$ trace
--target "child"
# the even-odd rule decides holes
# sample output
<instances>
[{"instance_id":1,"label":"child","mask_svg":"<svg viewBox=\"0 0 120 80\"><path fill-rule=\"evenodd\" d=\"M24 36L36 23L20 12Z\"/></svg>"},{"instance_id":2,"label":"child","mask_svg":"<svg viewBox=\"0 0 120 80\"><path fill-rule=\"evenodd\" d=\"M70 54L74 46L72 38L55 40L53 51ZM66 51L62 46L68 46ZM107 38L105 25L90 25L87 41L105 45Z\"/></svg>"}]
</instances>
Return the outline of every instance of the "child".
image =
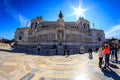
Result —
<instances>
[{"instance_id":1,"label":"child","mask_svg":"<svg viewBox=\"0 0 120 80\"><path fill-rule=\"evenodd\" d=\"M98 51L99 62L99 66L101 69L103 57L104 56L103 52L103 48L101 46Z\"/></svg>"}]
</instances>

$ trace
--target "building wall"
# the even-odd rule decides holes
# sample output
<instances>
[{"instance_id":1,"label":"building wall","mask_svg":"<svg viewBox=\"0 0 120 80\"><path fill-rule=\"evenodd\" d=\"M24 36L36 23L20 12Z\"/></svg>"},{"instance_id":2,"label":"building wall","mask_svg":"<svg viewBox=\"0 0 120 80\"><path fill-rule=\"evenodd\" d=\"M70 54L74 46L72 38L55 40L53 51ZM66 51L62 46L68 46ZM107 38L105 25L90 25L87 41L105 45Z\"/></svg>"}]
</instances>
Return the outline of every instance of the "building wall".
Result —
<instances>
[{"instance_id":1,"label":"building wall","mask_svg":"<svg viewBox=\"0 0 120 80\"><path fill-rule=\"evenodd\" d=\"M92 34L93 40L95 42L104 42L105 40L105 35L103 31L104 30L101 30L91 29L90 33Z\"/></svg>"},{"instance_id":2,"label":"building wall","mask_svg":"<svg viewBox=\"0 0 120 80\"><path fill-rule=\"evenodd\" d=\"M29 28L18 28L15 33L15 35L14 38L15 36L15 41L28 41L28 32Z\"/></svg>"},{"instance_id":3,"label":"building wall","mask_svg":"<svg viewBox=\"0 0 120 80\"><path fill-rule=\"evenodd\" d=\"M42 44L42 46L48 48L48 46L50 46L49 48L53 46L54 45L59 45L60 42L63 45L69 45L70 49L75 48L75 50L79 50L81 45L86 47L86 50L89 46L90 47L100 46L105 40L105 35L103 30L101 30L91 29L89 25L90 25L89 21L84 19L85 18L80 18L75 22L63 22L65 21L61 18L56 21L42 21L44 20L40 18L36 18L31 21L31 26L28 28L21 28L17 29L15 35L15 39L19 44L20 45L31 46L35 46L39 44ZM20 40L20 35L23 38L21 39Z\"/></svg>"}]
</instances>

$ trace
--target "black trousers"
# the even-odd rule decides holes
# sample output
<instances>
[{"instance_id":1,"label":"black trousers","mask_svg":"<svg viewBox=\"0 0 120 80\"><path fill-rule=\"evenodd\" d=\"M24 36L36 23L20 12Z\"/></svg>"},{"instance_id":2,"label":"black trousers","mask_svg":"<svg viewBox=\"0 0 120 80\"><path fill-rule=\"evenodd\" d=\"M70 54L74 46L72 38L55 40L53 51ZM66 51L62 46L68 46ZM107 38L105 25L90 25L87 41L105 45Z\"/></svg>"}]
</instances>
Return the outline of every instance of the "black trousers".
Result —
<instances>
[{"instance_id":1,"label":"black trousers","mask_svg":"<svg viewBox=\"0 0 120 80\"><path fill-rule=\"evenodd\" d=\"M115 60L114 59L114 51L111 51L111 59Z\"/></svg>"},{"instance_id":2,"label":"black trousers","mask_svg":"<svg viewBox=\"0 0 120 80\"><path fill-rule=\"evenodd\" d=\"M102 65L102 63L103 57L99 57L99 67L103 66Z\"/></svg>"},{"instance_id":3,"label":"black trousers","mask_svg":"<svg viewBox=\"0 0 120 80\"><path fill-rule=\"evenodd\" d=\"M108 66L109 66L109 54L106 54L105 57L105 67Z\"/></svg>"},{"instance_id":4,"label":"black trousers","mask_svg":"<svg viewBox=\"0 0 120 80\"><path fill-rule=\"evenodd\" d=\"M69 50L64 50L64 55L69 55Z\"/></svg>"},{"instance_id":5,"label":"black trousers","mask_svg":"<svg viewBox=\"0 0 120 80\"><path fill-rule=\"evenodd\" d=\"M115 53L115 61L117 64L118 58L117 53Z\"/></svg>"}]
</instances>

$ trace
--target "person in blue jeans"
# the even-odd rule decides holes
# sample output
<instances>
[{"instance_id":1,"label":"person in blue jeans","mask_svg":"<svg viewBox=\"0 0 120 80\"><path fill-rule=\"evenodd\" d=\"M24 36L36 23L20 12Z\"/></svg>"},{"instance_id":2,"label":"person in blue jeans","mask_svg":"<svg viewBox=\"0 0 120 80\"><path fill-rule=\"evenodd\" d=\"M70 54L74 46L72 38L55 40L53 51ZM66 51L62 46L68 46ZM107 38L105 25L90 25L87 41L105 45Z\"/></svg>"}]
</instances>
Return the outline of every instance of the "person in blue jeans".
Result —
<instances>
[{"instance_id":1,"label":"person in blue jeans","mask_svg":"<svg viewBox=\"0 0 120 80\"><path fill-rule=\"evenodd\" d=\"M111 60L114 60L114 46L111 46L110 51L111 49Z\"/></svg>"},{"instance_id":2,"label":"person in blue jeans","mask_svg":"<svg viewBox=\"0 0 120 80\"><path fill-rule=\"evenodd\" d=\"M115 60L116 64L118 61L117 51L118 49L117 50L117 45L116 44L114 50Z\"/></svg>"}]
</instances>

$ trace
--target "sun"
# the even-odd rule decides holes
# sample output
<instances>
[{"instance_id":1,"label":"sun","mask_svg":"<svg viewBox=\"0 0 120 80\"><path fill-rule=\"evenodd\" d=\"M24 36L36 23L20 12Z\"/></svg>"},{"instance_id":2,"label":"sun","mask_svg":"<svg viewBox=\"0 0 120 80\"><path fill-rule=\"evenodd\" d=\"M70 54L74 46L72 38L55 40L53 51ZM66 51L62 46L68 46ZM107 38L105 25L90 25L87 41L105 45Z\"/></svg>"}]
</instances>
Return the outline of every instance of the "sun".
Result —
<instances>
[{"instance_id":1,"label":"sun","mask_svg":"<svg viewBox=\"0 0 120 80\"><path fill-rule=\"evenodd\" d=\"M81 17L85 17L84 12L88 9L86 8L82 8L81 5L80 3L78 7L76 7L72 5L71 7L72 7L74 11L71 15L75 15L77 18L78 19L81 15Z\"/></svg>"}]
</instances>

